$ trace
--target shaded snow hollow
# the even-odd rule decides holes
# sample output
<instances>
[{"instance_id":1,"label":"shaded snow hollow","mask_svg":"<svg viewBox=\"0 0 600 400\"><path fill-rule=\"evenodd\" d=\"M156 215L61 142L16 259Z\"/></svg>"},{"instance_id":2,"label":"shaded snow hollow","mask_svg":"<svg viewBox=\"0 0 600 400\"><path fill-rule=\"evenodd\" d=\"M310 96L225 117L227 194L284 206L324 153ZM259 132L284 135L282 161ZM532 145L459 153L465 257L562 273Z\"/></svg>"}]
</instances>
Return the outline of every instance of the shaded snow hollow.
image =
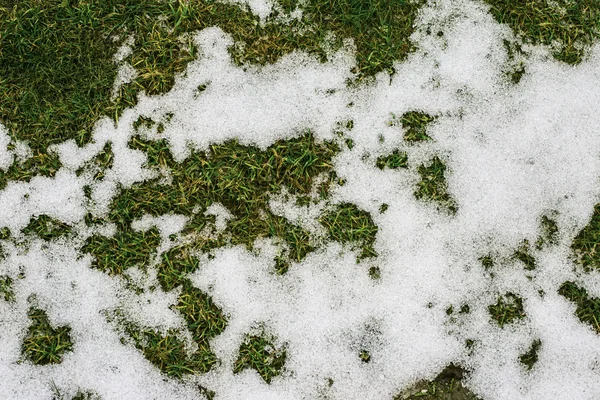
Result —
<instances>
[{"instance_id":1,"label":"shaded snow hollow","mask_svg":"<svg viewBox=\"0 0 600 400\"><path fill-rule=\"evenodd\" d=\"M101 311L121 307L136 322L163 329L186 326L180 315L170 308L177 295L158 290L137 295L128 290L124 280L90 268L91 258L80 254L69 241L32 242L28 251L5 244L6 258L0 262L0 275L25 276L14 283L15 303L0 302L0 397L7 399L51 398L51 387L93 389L105 399L199 399L198 384L216 392L216 399L387 399L419 380L432 378L451 361L472 371L465 383L483 399L596 399L600 397L600 337L574 315L575 306L556 292L565 280L577 280L568 247L579 230L587 224L600 193L600 46L589 50L589 59L575 68L556 62L545 48L531 47L526 73L518 86L508 84L504 69L508 61L502 39L515 39L507 27L496 24L484 7L468 1L448 1L422 10L419 25L445 32L442 38L419 29L414 36L419 50L397 66L393 78L381 73L373 83L356 88L346 86L354 61L351 45L323 64L302 53L289 54L274 65L243 69L233 64L226 49L233 41L217 27L197 33L198 57L165 96L141 97L136 107L125 111L116 126L107 118L98 122L92 143L80 149L71 141L57 147L63 167L54 178L35 177L30 183L12 182L0 193L0 224L18 233L33 216L45 214L78 227L86 236L84 185L90 185L97 212L106 212L117 190L153 176L143 166L145 155L126 146L138 117L171 118L164 133L177 160L185 159L191 147L199 149L234 138L264 148L280 139L291 138L310 128L319 140L333 139L337 121L353 120L354 128L346 133L355 145L335 157L335 171L347 183L333 190L331 202L350 202L369 212L379 229L375 245L379 257L371 262L356 263L356 254L334 242L312 253L283 276L273 274L274 243L266 240L256 245L262 250L254 255L241 247L220 249L191 276L192 283L210 295L228 316L228 328L211 342L220 363L209 373L177 380L166 378L131 345L126 345ZM44 367L21 361L21 344L28 326L27 311L31 293L55 325L70 325L74 348L60 364ZM241 341L260 322L287 348L286 371L267 385L252 368L233 375L233 367ZM438 155L447 165L448 190L459 206L456 216L448 216L429 203L415 200L416 167ZM554 211L560 235L556 245L532 251L539 266L527 272L519 262L508 263L491 277L478 259L489 253L509 257L525 238L533 244L540 233L540 217ZM428 132L433 141L407 146L400 128L388 124L391 114L400 115L414 109L438 116ZM490 318L487 307L508 291L522 296L526 318L501 328ZM114 164L100 183L73 172L101 151L108 140L113 144ZM408 152L409 169L377 169L376 158L397 148ZM141 220L138 227L157 225L164 239L184 226L184 217L169 216ZM273 206L282 215L315 225L316 213L274 199ZM518 361L536 338L542 341L538 362L529 372ZM0 129L0 168L6 168L14 160L5 128ZM444 310L469 303L470 313L451 323ZM365 337L372 361L364 363L356 356ZM600 296L600 287L587 281L578 281L591 295ZM381 278L373 281L366 272L373 263L380 268ZM216 205L212 212L225 223L229 213ZM475 339L474 351L465 348L465 339ZM139 270L135 279L153 281ZM378 213L382 202L390 205L385 214ZM195 93L199 84L207 84L206 91Z\"/></svg>"}]
</instances>

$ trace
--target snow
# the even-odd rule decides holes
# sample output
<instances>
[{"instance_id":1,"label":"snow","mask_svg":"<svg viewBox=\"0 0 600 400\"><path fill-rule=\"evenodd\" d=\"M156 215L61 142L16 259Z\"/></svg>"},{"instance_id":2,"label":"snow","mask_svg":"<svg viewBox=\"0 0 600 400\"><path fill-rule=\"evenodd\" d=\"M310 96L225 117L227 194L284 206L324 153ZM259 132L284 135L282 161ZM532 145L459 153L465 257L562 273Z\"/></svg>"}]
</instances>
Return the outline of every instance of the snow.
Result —
<instances>
[{"instance_id":1,"label":"snow","mask_svg":"<svg viewBox=\"0 0 600 400\"><path fill-rule=\"evenodd\" d=\"M310 129L319 140L332 140L337 121L353 120L354 128L345 133L355 144L335 157L335 171L347 183L333 190L331 204L350 202L370 213L378 227L375 260L356 263L356 254L337 243L326 243L280 277L272 272L279 244L271 240L257 241L254 253L242 247L219 248L190 278L193 284L210 295L228 317L228 327L210 343L220 362L211 372L179 381L166 378L131 345L120 343L118 330L104 317L106 311L120 309L140 325L162 329L185 326L180 315L171 309L177 294L148 289L156 278L140 269L129 269L129 278L148 290L140 295L129 291L124 278L111 277L91 267L91 258L75 249L92 231L77 227L78 237L47 243L36 239L25 248L4 243L5 259L0 262L0 274L15 278L15 303L0 301L0 397L17 399L50 398L50 381L61 387L80 387L96 391L105 399L198 399L198 383L216 392L216 399L293 399L326 397L333 399L386 399L419 380L432 378L450 362L462 364L471 371L466 384L482 398L503 400L564 398L593 399L600 397L600 337L574 316L574 306L556 292L566 279L581 282L594 297L600 295L597 275L582 280L570 257L570 242L589 220L600 195L600 106L600 45L589 50L590 57L576 68L554 61L545 47L532 48L521 84L509 85L502 69L508 60L501 41L514 38L508 28L497 24L481 5L465 0L436 2L421 11L419 25L438 27L445 32L441 39L420 29L413 35L419 50L397 65L392 79L382 73L372 83L351 89L345 84L355 63L350 45L323 64L300 51L284 57L273 66L239 68L233 64L227 51L233 40L216 26L195 34L200 55L177 80L171 92L158 96L141 96L136 107L126 110L116 124L105 118L96 124L92 142L81 149L72 141L56 146L63 166L53 178L37 177L28 182L11 182L0 193L0 224L17 234L33 216L44 214L70 224L80 223L88 210L105 214L118 190L157 175L145 166L146 155L126 147L140 115L159 121L172 114L163 133L176 160L184 160L190 152L232 139L265 148L277 140L293 138ZM59 365L40 367L21 361L20 346L28 324L26 314L32 293L55 324L71 326L74 348ZM251 368L233 375L233 368L243 336L262 323L287 350L286 370L268 385ZM459 206L454 217L414 197L418 166L438 155L445 163L450 194ZM540 217L553 210L559 230L559 243L533 252L539 267L526 272L521 263L507 260L525 239L534 244L540 233ZM400 115L415 109L437 116L428 133L435 140L410 146L403 140L401 128L387 124L391 114ZM283 195L270 198L271 211L318 233L321 229L317 219L326 205L297 206ZM523 297L526 318L501 328L490 318L487 307L508 291ZM138 219L134 229L158 227L162 240L159 253L169 249L171 235L181 231L186 221L184 216L170 215ZM101 151L110 141L115 162L102 181L76 176L74 171ZM380 170L375 165L376 158L397 148L408 153L408 169ZM20 151L8 152L9 132L0 125L0 168L6 171ZM536 338L542 341L538 362L528 373L518 360ZM204 212L216 216L216 230L223 230L232 214L218 203ZM478 259L489 253L506 260L489 276ZM444 310L469 303L470 313L450 322ZM270 13L272 3L249 1L249 8L263 19ZM381 278L373 281L367 273L371 264L380 267ZM372 360L363 364L357 354L366 347ZM463 346L467 338L476 340L472 354ZM83 186L92 187L91 204L86 203ZM120 64L128 55L124 48L114 58ZM382 203L390 204L385 214L378 213ZM206 91L195 93L199 84L207 84Z\"/></svg>"}]
</instances>

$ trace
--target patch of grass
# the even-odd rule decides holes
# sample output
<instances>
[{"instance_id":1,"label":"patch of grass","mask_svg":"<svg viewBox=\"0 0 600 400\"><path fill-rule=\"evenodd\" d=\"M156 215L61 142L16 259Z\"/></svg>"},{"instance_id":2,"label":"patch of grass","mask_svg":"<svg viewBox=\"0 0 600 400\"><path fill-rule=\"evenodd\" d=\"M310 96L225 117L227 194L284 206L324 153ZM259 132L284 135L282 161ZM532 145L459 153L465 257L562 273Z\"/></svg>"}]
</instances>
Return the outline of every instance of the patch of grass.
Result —
<instances>
[{"instance_id":1,"label":"patch of grass","mask_svg":"<svg viewBox=\"0 0 600 400\"><path fill-rule=\"evenodd\" d=\"M523 61L519 60L524 54L522 48L519 44L515 42L511 42L505 39L503 42L505 48L507 52L509 66L506 74L509 79L514 85L518 84L521 80L526 71Z\"/></svg>"},{"instance_id":2,"label":"patch of grass","mask_svg":"<svg viewBox=\"0 0 600 400\"><path fill-rule=\"evenodd\" d=\"M422 381L393 398L396 400L478 400L479 398L462 384L462 380L466 372L465 370L450 363L433 381Z\"/></svg>"},{"instance_id":3,"label":"patch of grass","mask_svg":"<svg viewBox=\"0 0 600 400\"><path fill-rule=\"evenodd\" d=\"M195 287L186 279L180 279L181 290L176 308L181 314L192 337L198 348L192 354L176 330L170 330L164 335L151 329L141 328L130 322L124 322L125 331L132 340L135 347L142 351L144 357L168 376L179 378L187 374L207 373L218 361L209 344L210 339L222 333L226 326L227 322L220 308L214 304L211 298Z\"/></svg>"},{"instance_id":4,"label":"patch of grass","mask_svg":"<svg viewBox=\"0 0 600 400\"><path fill-rule=\"evenodd\" d=\"M485 0L490 6L491 13L498 22L507 24L527 42L535 44L551 45L555 42L559 42L559 47L555 49L553 54L555 58L569 64L577 64L582 61L584 54L584 48L592 43L600 33L600 6L596 0L558 0L550 2L545 0L531 0L518 2L510 0Z\"/></svg>"},{"instance_id":5,"label":"patch of grass","mask_svg":"<svg viewBox=\"0 0 600 400\"><path fill-rule=\"evenodd\" d=\"M433 139L427 135L427 126L436 119L435 117L420 111L410 111L405 113L399 118L394 114L389 122L389 126L397 126L401 125L404 131L404 140L410 143L429 141Z\"/></svg>"},{"instance_id":6,"label":"patch of grass","mask_svg":"<svg viewBox=\"0 0 600 400\"><path fill-rule=\"evenodd\" d=\"M338 146L331 142L317 143L310 131L299 138L277 142L265 150L250 146L242 146L236 140L212 146L208 152L193 152L183 163L176 163L171 156L167 143L163 140L151 142L136 138L132 140L131 147L144 151L148 157L147 166L169 170L171 183L162 182L158 179L137 184L123 191L114 199L109 217L122 231L127 232L132 221L146 214L157 216L170 213L182 214L192 218L184 233L194 236L193 249L204 251L229 243L235 245L242 244L251 249L255 240L261 237L279 237L287 246L284 263L301 261L313 248L309 232L270 211L268 204L270 195L279 192L285 187L292 196L310 196L314 177L322 173L332 172L331 158L338 152ZM218 239L208 240L197 235L206 225L207 219L197 211L203 210L215 203L221 203L234 215L228 222L226 230Z\"/></svg>"},{"instance_id":7,"label":"patch of grass","mask_svg":"<svg viewBox=\"0 0 600 400\"><path fill-rule=\"evenodd\" d=\"M590 221L586 227L582 229L574 239L571 246L577 259L582 265L585 270L589 271L600 268L600 204L598 204L594 207L594 211Z\"/></svg>"},{"instance_id":8,"label":"patch of grass","mask_svg":"<svg viewBox=\"0 0 600 400\"><path fill-rule=\"evenodd\" d=\"M22 231L24 234L29 235L35 234L42 239L48 241L62 236L67 235L71 232L71 228L69 225L43 214L31 219L29 223Z\"/></svg>"},{"instance_id":9,"label":"patch of grass","mask_svg":"<svg viewBox=\"0 0 600 400\"><path fill-rule=\"evenodd\" d=\"M5 301L9 302L13 302L15 299L13 288L12 289L13 284L13 280L11 277L7 276L0 276L0 296L1 294Z\"/></svg>"},{"instance_id":10,"label":"patch of grass","mask_svg":"<svg viewBox=\"0 0 600 400\"><path fill-rule=\"evenodd\" d=\"M90 237L82 248L83 253L90 253L93 257L92 266L112 275L120 274L127 269L134 266L144 266L150 260L160 243L160 236L157 228L152 228L144 232L138 232L131 229L121 231L116 233L114 237L94 236Z\"/></svg>"},{"instance_id":11,"label":"patch of grass","mask_svg":"<svg viewBox=\"0 0 600 400\"><path fill-rule=\"evenodd\" d=\"M390 155L379 157L376 162L376 166L380 169L388 168L393 169L403 168L407 168L408 157L405 153L398 150L394 150Z\"/></svg>"},{"instance_id":12,"label":"patch of grass","mask_svg":"<svg viewBox=\"0 0 600 400\"><path fill-rule=\"evenodd\" d=\"M567 281L560 286L558 293L560 294L577 305L575 313L581 322L591 325L596 332L600 334L600 298L590 298L587 292L584 288L579 287L573 282Z\"/></svg>"},{"instance_id":13,"label":"patch of grass","mask_svg":"<svg viewBox=\"0 0 600 400\"><path fill-rule=\"evenodd\" d=\"M171 249L161 255L162 262L157 267L158 271L157 278L161 286L164 291L170 291L185 281L187 275L193 272L198 268L199 264L198 260L190 254L190 249L184 246L179 246Z\"/></svg>"},{"instance_id":14,"label":"patch of grass","mask_svg":"<svg viewBox=\"0 0 600 400\"><path fill-rule=\"evenodd\" d=\"M94 392L89 390L84 390L78 389L74 396L67 397L53 382L52 384L52 389L53 393L52 396L52 400L101 400L101 398L98 394Z\"/></svg>"},{"instance_id":15,"label":"patch of grass","mask_svg":"<svg viewBox=\"0 0 600 400\"><path fill-rule=\"evenodd\" d=\"M417 199L436 202L441 207L447 210L452 214L457 213L457 206L456 202L450 195L447 190L447 184L445 176L446 166L436 155L428 166L424 164L418 167L418 172L421 177L421 179L414 194Z\"/></svg>"},{"instance_id":16,"label":"patch of grass","mask_svg":"<svg viewBox=\"0 0 600 400\"><path fill-rule=\"evenodd\" d=\"M359 260L369 257L375 257L377 254L374 248L374 245L378 229L369 213L360 209L356 205L349 203L343 203L336 206L336 208L326 213L320 217L319 221L327 230L332 239L343 244L350 243L362 250L358 257Z\"/></svg>"},{"instance_id":17,"label":"patch of grass","mask_svg":"<svg viewBox=\"0 0 600 400\"><path fill-rule=\"evenodd\" d=\"M529 248L529 244L526 239L521 246L513 255L514 258L520 261L524 264L524 270L531 271L536 269L537 265L534 257L530 255Z\"/></svg>"},{"instance_id":18,"label":"patch of grass","mask_svg":"<svg viewBox=\"0 0 600 400\"><path fill-rule=\"evenodd\" d=\"M199 348L194 354L189 355L184 341L179 338L176 331L170 331L164 336L157 332L147 329L138 329L134 327L128 327L126 331L133 341L135 347L142 351L145 358L167 375L171 377L180 378L186 374L203 373L208 372L217 361L215 355L209 349L203 348Z\"/></svg>"},{"instance_id":19,"label":"patch of grass","mask_svg":"<svg viewBox=\"0 0 600 400\"><path fill-rule=\"evenodd\" d=\"M101 151L89 162L83 167L82 167L76 171L78 176L82 174L86 170L91 172L93 180L100 180L104 177L106 169L111 168L113 164L113 160L114 156L112 150L112 144L109 142L107 142Z\"/></svg>"},{"instance_id":20,"label":"patch of grass","mask_svg":"<svg viewBox=\"0 0 600 400\"><path fill-rule=\"evenodd\" d=\"M37 365L56 364L61 363L65 352L72 351L73 344L70 335L71 328L67 326L52 327L45 311L38 308L32 307L28 313L28 317L32 322L28 329L28 333L22 345L22 351L26 358Z\"/></svg>"},{"instance_id":21,"label":"patch of grass","mask_svg":"<svg viewBox=\"0 0 600 400\"><path fill-rule=\"evenodd\" d=\"M536 248L541 249L547 246L554 245L558 244L558 226L555 220L552 219L545 215L543 215L540 223L541 233L536 242Z\"/></svg>"},{"instance_id":22,"label":"patch of grass","mask_svg":"<svg viewBox=\"0 0 600 400\"><path fill-rule=\"evenodd\" d=\"M519 357L520 362L524 365L527 370L531 370L535 364L538 360L538 353L541 347L542 343L538 338L532 342L530 349Z\"/></svg>"},{"instance_id":23,"label":"patch of grass","mask_svg":"<svg viewBox=\"0 0 600 400\"><path fill-rule=\"evenodd\" d=\"M502 328L507 324L511 323L516 320L521 319L525 317L522 298L510 292L504 295L499 297L497 303L488 307L490 315L498 324Z\"/></svg>"},{"instance_id":24,"label":"patch of grass","mask_svg":"<svg viewBox=\"0 0 600 400\"><path fill-rule=\"evenodd\" d=\"M362 350L359 354L359 356L360 360L364 363L368 363L371 361L371 357L370 353L366 350Z\"/></svg>"},{"instance_id":25,"label":"patch of grass","mask_svg":"<svg viewBox=\"0 0 600 400\"><path fill-rule=\"evenodd\" d=\"M273 339L263 332L261 335L247 335L239 349L239 356L234 366L234 373L238 373L248 368L254 368L266 383L270 383L274 377L279 376L285 367L286 353L285 348L277 348L273 343Z\"/></svg>"}]
</instances>

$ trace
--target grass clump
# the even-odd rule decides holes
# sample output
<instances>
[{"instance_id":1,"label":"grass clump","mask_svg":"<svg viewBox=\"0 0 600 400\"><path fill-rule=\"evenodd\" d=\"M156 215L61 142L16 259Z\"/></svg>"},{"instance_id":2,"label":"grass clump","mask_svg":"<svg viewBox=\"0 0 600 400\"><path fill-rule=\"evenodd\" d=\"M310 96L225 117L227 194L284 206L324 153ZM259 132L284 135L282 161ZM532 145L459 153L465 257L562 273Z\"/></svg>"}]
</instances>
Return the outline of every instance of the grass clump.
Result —
<instances>
[{"instance_id":1,"label":"grass clump","mask_svg":"<svg viewBox=\"0 0 600 400\"><path fill-rule=\"evenodd\" d=\"M255 369L265 382L270 383L274 377L280 375L284 368L286 357L286 352L284 347L278 348L273 344L273 339L263 332L259 335L247 335L239 348L239 356L234 366L234 373L238 373L248 368Z\"/></svg>"},{"instance_id":2,"label":"grass clump","mask_svg":"<svg viewBox=\"0 0 600 400\"><path fill-rule=\"evenodd\" d=\"M408 157L405 153L398 150L394 150L390 155L379 157L376 162L377 167L382 170L385 168L395 169L402 168L407 168Z\"/></svg>"},{"instance_id":3,"label":"grass clump","mask_svg":"<svg viewBox=\"0 0 600 400\"><path fill-rule=\"evenodd\" d=\"M208 372L218 361L210 347L209 340L223 332L226 326L227 322L220 308L214 304L211 298L195 287L186 278L180 281L182 290L178 298L178 302L175 307L181 314L185 321L197 349L191 354L186 344L180 337L179 331L170 330L164 335L153 330L140 328L131 323L126 323L125 331L132 340L135 347L142 351L144 357L168 376L179 378L187 374L204 373Z\"/></svg>"},{"instance_id":4,"label":"grass clump","mask_svg":"<svg viewBox=\"0 0 600 400\"><path fill-rule=\"evenodd\" d=\"M590 298L587 292L584 288L579 287L573 282L567 281L560 286L558 293L560 294L569 300L575 303L577 307L575 313L581 322L591 325L596 332L600 334L600 298Z\"/></svg>"},{"instance_id":5,"label":"grass clump","mask_svg":"<svg viewBox=\"0 0 600 400\"><path fill-rule=\"evenodd\" d=\"M587 226L582 229L574 239L571 246L577 259L582 265L585 270L589 271L600 268L600 204L598 204L594 207L594 211L591 219Z\"/></svg>"},{"instance_id":6,"label":"grass clump","mask_svg":"<svg viewBox=\"0 0 600 400\"><path fill-rule=\"evenodd\" d=\"M429 141L433 139L427 135L427 126L436 119L434 117L424 112L416 111L410 111L405 113L399 118L396 115L392 114L392 118L389 123L390 126L396 126L401 125L404 131L404 140L410 143Z\"/></svg>"},{"instance_id":7,"label":"grass clump","mask_svg":"<svg viewBox=\"0 0 600 400\"><path fill-rule=\"evenodd\" d=\"M533 341L531 346L527 352L523 354L519 357L520 362L524 365L527 370L531 370L535 364L538 360L538 353L541 347L542 343L539 339Z\"/></svg>"},{"instance_id":8,"label":"grass clump","mask_svg":"<svg viewBox=\"0 0 600 400\"><path fill-rule=\"evenodd\" d=\"M507 24L527 42L534 44L551 45L558 41L559 46L555 48L553 54L556 59L573 65L581 62L584 56L584 48L592 43L600 33L600 4L595 0L581 0L577 1L565 0L550 1L542 0L531 0L518 2L510 0L485 0L490 6L491 13L498 22Z\"/></svg>"},{"instance_id":9,"label":"grass clump","mask_svg":"<svg viewBox=\"0 0 600 400\"><path fill-rule=\"evenodd\" d=\"M11 277L7 276L0 276L0 294L4 299L4 301L11 302L13 302L15 299L13 288L13 280Z\"/></svg>"},{"instance_id":10,"label":"grass clump","mask_svg":"<svg viewBox=\"0 0 600 400\"><path fill-rule=\"evenodd\" d=\"M187 374L202 373L208 372L217 361L215 355L208 349L199 349L190 355L184 341L179 338L176 331L169 331L165 336L152 330L129 327L126 331L133 341L135 347L142 351L144 357L168 376L172 377L179 378Z\"/></svg>"},{"instance_id":11,"label":"grass clump","mask_svg":"<svg viewBox=\"0 0 600 400\"><path fill-rule=\"evenodd\" d=\"M25 235L30 235L34 234L38 236L42 239L48 241L62 236L67 235L71 232L71 228L69 225L48 216L49 215L42 214L42 215L32 218L27 226L22 231Z\"/></svg>"},{"instance_id":12,"label":"grass clump","mask_svg":"<svg viewBox=\"0 0 600 400\"><path fill-rule=\"evenodd\" d=\"M537 266L535 258L530 254L529 249L529 244L526 239L521 246L513 255L514 258L520 261L524 264L524 269L528 271L535 270Z\"/></svg>"},{"instance_id":13,"label":"grass clump","mask_svg":"<svg viewBox=\"0 0 600 400\"><path fill-rule=\"evenodd\" d=\"M53 392L52 396L52 400L101 400L101 396L93 391L89 390L85 390L78 389L76 393L72 396L68 396L52 382L52 390Z\"/></svg>"},{"instance_id":14,"label":"grass clump","mask_svg":"<svg viewBox=\"0 0 600 400\"><path fill-rule=\"evenodd\" d=\"M228 244L237 245L241 244L250 249L257 238L272 237L281 239L287 247L284 264L300 261L313 249L309 232L284 218L273 214L268 205L270 196L285 189L293 196L310 196L314 177L332 171L331 159L338 151L338 146L331 142L317 143L310 132L299 138L277 142L265 150L250 146L244 146L235 141L211 146L208 152L194 152L181 163L174 162L165 140L149 142L135 137L130 146L143 151L148 155L147 165L152 168L161 168L169 171L171 182L165 182L157 179L137 184L123 191L114 199L109 218L121 230L127 232L132 221L146 214L157 216L172 213L185 215L191 218L184 232L195 239L191 247L202 252ZM223 204L232 215L223 234L210 240L199 236L208 221L197 209L203 210L215 203Z\"/></svg>"},{"instance_id":15,"label":"grass clump","mask_svg":"<svg viewBox=\"0 0 600 400\"><path fill-rule=\"evenodd\" d=\"M45 311L35 307L31 307L28 313L28 317L32 322L28 329L28 333L22 345L22 351L26 358L36 365L57 364L62 362L63 356L67 351L72 351L73 344L70 335L71 328L67 326L52 327Z\"/></svg>"},{"instance_id":16,"label":"grass clump","mask_svg":"<svg viewBox=\"0 0 600 400\"><path fill-rule=\"evenodd\" d=\"M90 171L94 180L101 180L104 176L106 170L112 167L114 155L112 149L112 144L109 142L107 142L101 151L89 162L83 167L77 170L76 172L78 176L86 171Z\"/></svg>"},{"instance_id":17,"label":"grass clump","mask_svg":"<svg viewBox=\"0 0 600 400\"><path fill-rule=\"evenodd\" d=\"M498 324L502 328L507 324L511 323L516 320L521 319L525 317L522 298L510 292L504 295L499 297L497 303L489 306L488 309L490 315Z\"/></svg>"},{"instance_id":18,"label":"grass clump","mask_svg":"<svg viewBox=\"0 0 600 400\"><path fill-rule=\"evenodd\" d=\"M452 214L457 213L457 206L455 201L450 195L447 190L447 182L445 177L446 165L436 156L428 166L424 164L418 167L418 172L421 177L421 179L414 194L417 199L422 200L435 202Z\"/></svg>"},{"instance_id":19,"label":"grass clump","mask_svg":"<svg viewBox=\"0 0 600 400\"><path fill-rule=\"evenodd\" d=\"M536 248L541 249L547 246L554 245L558 244L558 226L555 220L543 215L541 219L540 225L541 233L536 242Z\"/></svg>"},{"instance_id":20,"label":"grass clump","mask_svg":"<svg viewBox=\"0 0 600 400\"><path fill-rule=\"evenodd\" d=\"M136 266L144 266L151 258L160 243L160 236L157 228L152 228L144 232L131 229L117 232L114 237L107 237L96 235L89 238L86 242L82 249L83 252L90 253L93 257L92 266L101 270L111 275L116 275L120 274L128 268Z\"/></svg>"},{"instance_id":21,"label":"grass clump","mask_svg":"<svg viewBox=\"0 0 600 400\"><path fill-rule=\"evenodd\" d=\"M374 245L378 229L369 213L360 209L356 205L349 203L343 203L336 206L336 208L324 214L319 221L327 230L332 239L343 244L350 243L361 249L361 252L358 257L359 260L369 257L375 257L377 254L374 248Z\"/></svg>"},{"instance_id":22,"label":"grass clump","mask_svg":"<svg viewBox=\"0 0 600 400\"><path fill-rule=\"evenodd\" d=\"M450 363L433 381L422 381L393 398L396 400L478 400L479 398L462 384L462 380L466 372L465 370Z\"/></svg>"}]
</instances>

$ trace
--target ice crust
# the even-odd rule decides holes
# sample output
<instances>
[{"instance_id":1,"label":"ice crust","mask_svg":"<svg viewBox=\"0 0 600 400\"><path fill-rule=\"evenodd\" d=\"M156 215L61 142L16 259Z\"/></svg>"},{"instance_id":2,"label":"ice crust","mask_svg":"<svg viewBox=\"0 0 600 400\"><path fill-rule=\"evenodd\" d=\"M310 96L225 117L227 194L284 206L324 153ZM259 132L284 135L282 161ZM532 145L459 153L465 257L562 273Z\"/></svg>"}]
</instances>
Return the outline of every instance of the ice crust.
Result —
<instances>
[{"instance_id":1,"label":"ice crust","mask_svg":"<svg viewBox=\"0 0 600 400\"><path fill-rule=\"evenodd\" d=\"M5 243L0 273L14 278L15 303L0 302L0 398L37 399L51 398L51 382L68 393L78 387L95 391L105 399L201 399L198 384L216 392L216 399L389 399L418 380L432 378L451 361L471 371L465 383L483 399L597 399L600 395L600 337L574 315L575 306L556 292L565 280L576 280L593 296L600 296L598 274L582 275L571 260L570 241L587 224L600 194L600 45L588 50L589 58L575 68L555 61L545 47L528 47L527 72L518 85L510 85L503 69L508 61L502 39L515 39L509 29L496 23L481 4L465 0L432 2L421 11L414 39L419 49L396 67L392 78L382 72L370 83L352 89L345 84L355 63L351 45L323 64L303 53L292 53L269 67L235 67L226 49L233 42L220 28L209 28L196 34L199 56L177 80L171 92L158 96L141 96L136 107L125 111L116 124L107 118L97 122L92 142L81 149L72 141L56 146L63 166L54 178L37 177L28 182L10 182L0 193L0 225L17 235L33 216L44 214L78 227L78 237L45 242L35 239L25 248ZM326 243L280 277L272 272L279 244L272 240L257 241L255 253L240 247L221 248L190 277L192 283L211 296L228 317L228 327L211 344L221 363L209 373L178 380L166 378L130 344L121 344L119 329L105 318L105 311L121 309L138 324L163 329L185 326L181 317L169 307L177 302L176 294L156 290L137 295L127 289L125 278L111 277L91 267L91 256L79 254L77 244L93 233L81 223L87 210L106 213L117 190L156 175L144 166L145 154L127 147L135 122L141 115L166 123L163 134L149 129L148 137L166 137L175 158L181 161L191 152L235 138L242 143L265 148L277 140L296 137L309 128L318 140L333 140L337 122L352 120L354 127L345 133L355 144L335 157L335 171L347 184L334 188L331 204L350 202L369 212L377 226L376 259L356 263L356 253L336 243ZM20 347L28 325L27 310L33 301L46 311L53 324L71 326L74 348L59 365L39 367L21 359ZM252 369L233 375L233 366L244 335L262 324L288 352L285 371L268 385ZM437 155L447 164L448 190L459 206L456 216L451 216L430 203L416 200L413 194L419 177L416 168ZM558 244L531 251L538 263L536 270L527 272L519 261L506 261L490 275L478 259L488 254L507 260L525 239L533 244L540 233L540 217L554 211L559 231ZM408 146L399 127L388 124L391 116L414 110L438 116L427 133L435 140ZM487 307L508 291L523 297L526 318L501 328L490 318ZM322 203L303 209L275 195L270 202L273 212L318 233ZM110 141L115 160L102 182L76 176L75 170L93 158ZM157 226L163 239L159 252L169 249L169 236L182 230L186 218L171 215L135 221L135 230ZM398 148L408 153L409 169L377 169L376 158ZM536 338L542 341L538 362L527 372L518 360ZM0 125L0 170L14 162L7 129ZM148 277L142 270L131 269L129 278L148 288L155 282L151 267ZM206 213L216 215L219 230L232 215L217 203ZM471 312L451 322L445 309L469 304ZM271 3L250 1L253 12L264 16ZM376 265L381 270L381 279L370 279L368 269ZM363 364L357 354L367 349L372 359ZM92 187L91 203L85 200L83 185ZM466 338L475 340L471 354L465 347ZM122 62L127 53L124 49L114 60ZM390 205L385 213L378 212L382 203Z\"/></svg>"}]
</instances>

